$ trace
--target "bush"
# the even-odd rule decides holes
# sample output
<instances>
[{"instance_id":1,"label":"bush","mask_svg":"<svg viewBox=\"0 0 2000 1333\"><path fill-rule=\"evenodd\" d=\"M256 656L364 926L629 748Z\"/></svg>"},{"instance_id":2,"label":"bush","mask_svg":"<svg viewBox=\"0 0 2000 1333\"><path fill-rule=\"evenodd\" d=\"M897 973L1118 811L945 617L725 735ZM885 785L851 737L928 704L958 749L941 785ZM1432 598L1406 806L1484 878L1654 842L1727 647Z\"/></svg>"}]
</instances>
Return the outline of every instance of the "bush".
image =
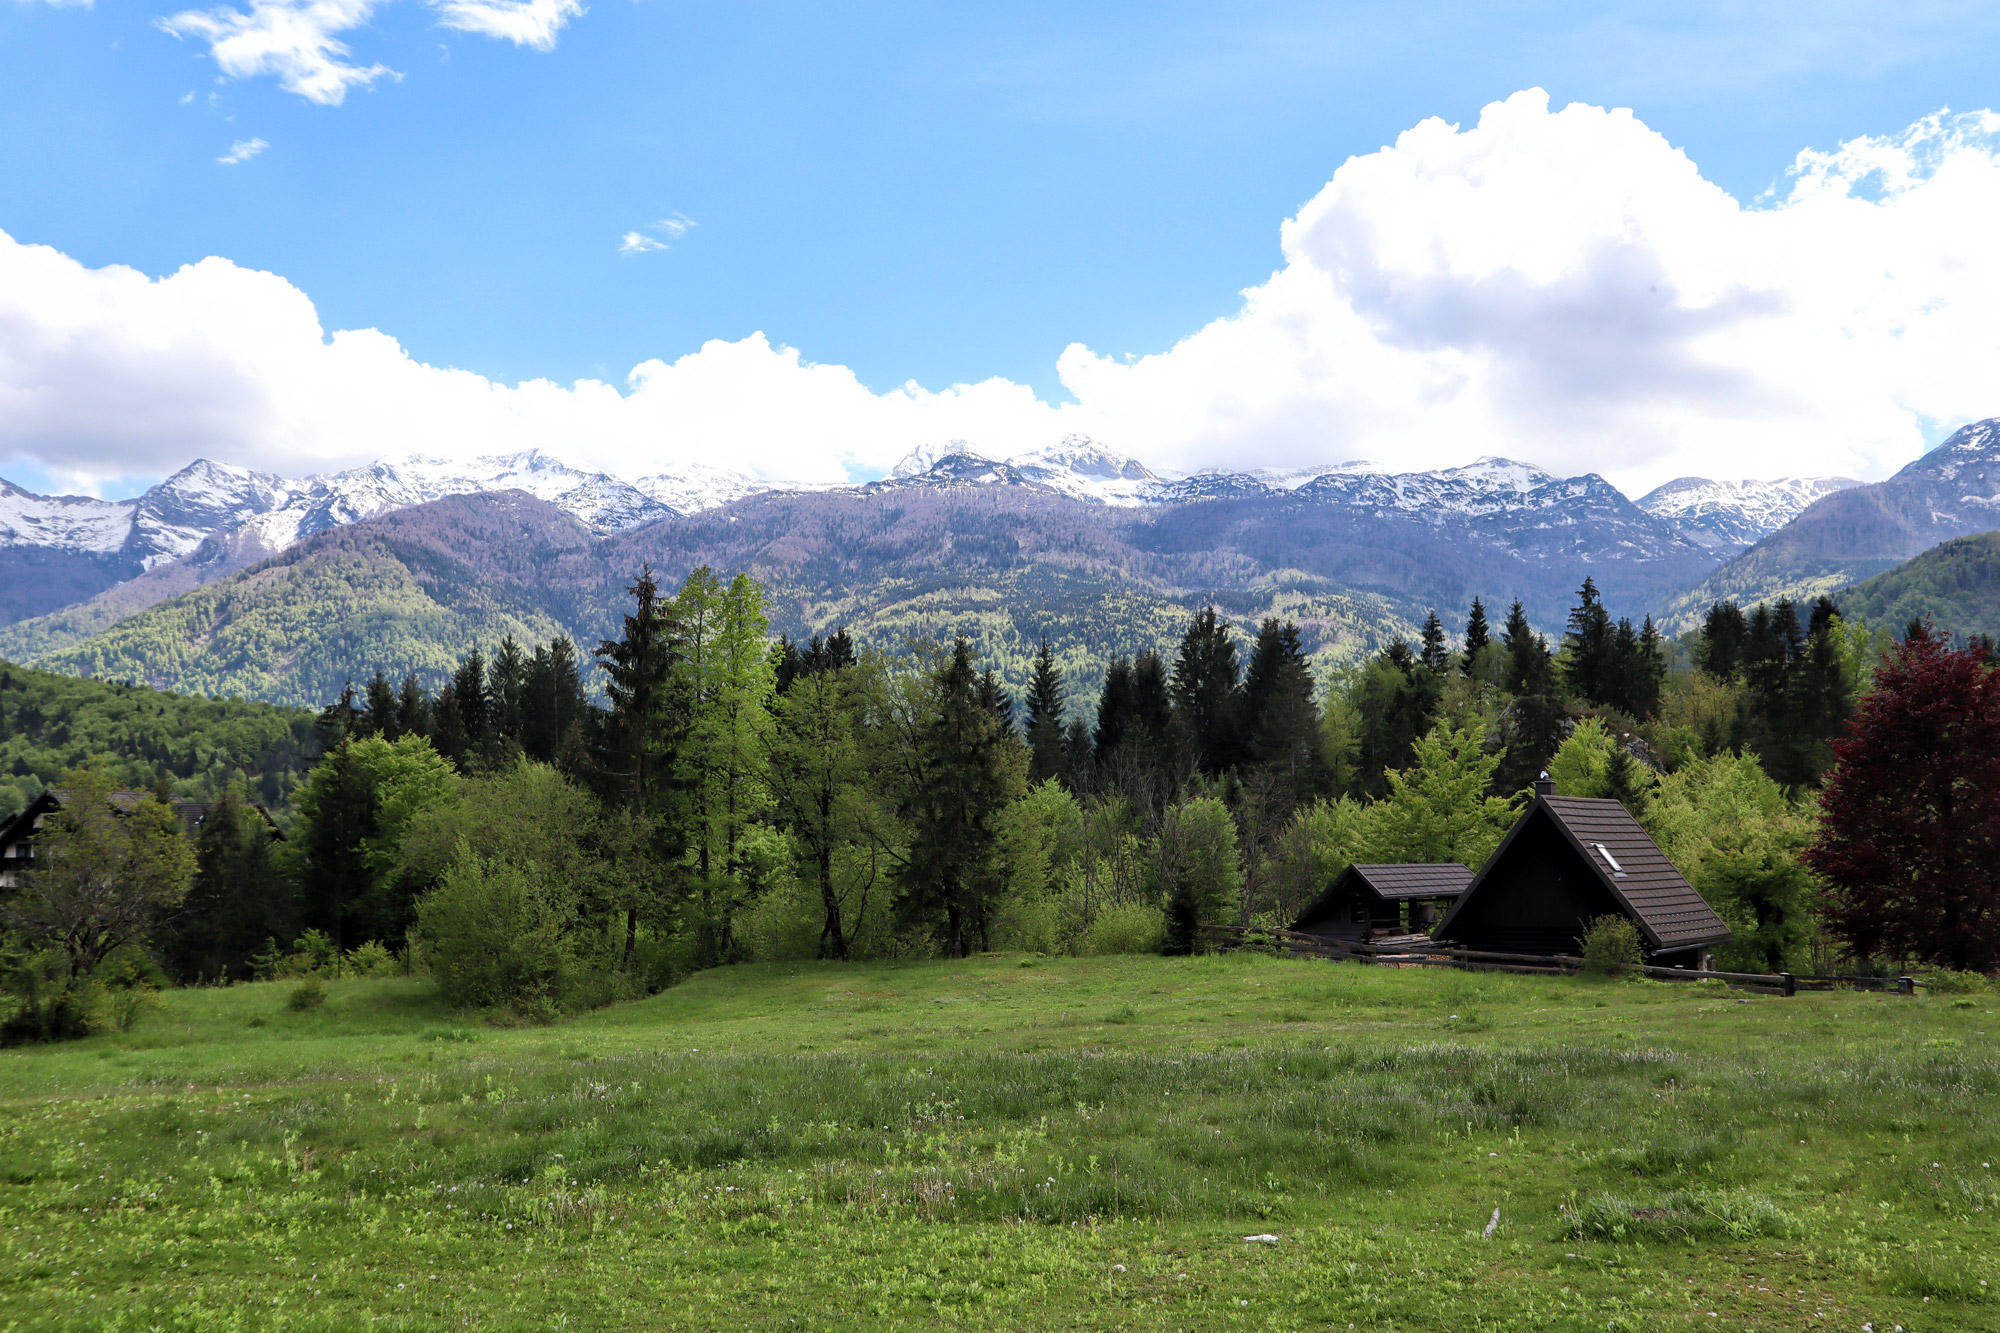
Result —
<instances>
[{"instance_id":1,"label":"bush","mask_svg":"<svg viewBox=\"0 0 2000 1333\"><path fill-rule=\"evenodd\" d=\"M418 929L424 941L431 971L448 1003L463 1007L504 1007L532 1015L553 1014L567 1005L578 962L566 929L577 908L535 865L515 866L478 856L462 841L459 854L439 884L418 902Z\"/></svg>"},{"instance_id":2,"label":"bush","mask_svg":"<svg viewBox=\"0 0 2000 1333\"><path fill-rule=\"evenodd\" d=\"M287 998L287 1007L294 1011L303 1012L318 1008L325 1002L327 992L324 981L316 974L307 977L291 990Z\"/></svg>"},{"instance_id":3,"label":"bush","mask_svg":"<svg viewBox=\"0 0 2000 1333\"><path fill-rule=\"evenodd\" d=\"M132 1031L146 1014L160 1007L159 992L154 986L142 983L127 986L109 992L106 1008L110 1022L121 1032Z\"/></svg>"},{"instance_id":4,"label":"bush","mask_svg":"<svg viewBox=\"0 0 2000 1333\"><path fill-rule=\"evenodd\" d=\"M1989 979L1980 973L1971 971L1956 971L1948 969L1940 969L1925 978L1927 986L1935 993L1948 994L1982 993L1989 989Z\"/></svg>"},{"instance_id":5,"label":"bush","mask_svg":"<svg viewBox=\"0 0 2000 1333\"><path fill-rule=\"evenodd\" d=\"M1589 971L1603 975L1624 975L1643 965L1644 957L1642 942L1636 925L1627 917L1615 914L1598 917L1588 923L1582 942L1582 955Z\"/></svg>"},{"instance_id":6,"label":"bush","mask_svg":"<svg viewBox=\"0 0 2000 1333\"><path fill-rule=\"evenodd\" d=\"M1166 920L1160 908L1144 904L1111 905L1100 911L1090 925L1084 941L1084 952L1095 955L1156 953L1165 934Z\"/></svg>"},{"instance_id":7,"label":"bush","mask_svg":"<svg viewBox=\"0 0 2000 1333\"><path fill-rule=\"evenodd\" d=\"M347 953L341 969L344 975L365 978L394 976L401 970L394 954L382 942L370 941Z\"/></svg>"},{"instance_id":8,"label":"bush","mask_svg":"<svg viewBox=\"0 0 2000 1333\"><path fill-rule=\"evenodd\" d=\"M71 978L50 959L35 957L16 969L11 979L16 999L15 1010L0 1027L0 1046L79 1039L104 1031L109 1024L104 1005L104 987L93 978Z\"/></svg>"}]
</instances>

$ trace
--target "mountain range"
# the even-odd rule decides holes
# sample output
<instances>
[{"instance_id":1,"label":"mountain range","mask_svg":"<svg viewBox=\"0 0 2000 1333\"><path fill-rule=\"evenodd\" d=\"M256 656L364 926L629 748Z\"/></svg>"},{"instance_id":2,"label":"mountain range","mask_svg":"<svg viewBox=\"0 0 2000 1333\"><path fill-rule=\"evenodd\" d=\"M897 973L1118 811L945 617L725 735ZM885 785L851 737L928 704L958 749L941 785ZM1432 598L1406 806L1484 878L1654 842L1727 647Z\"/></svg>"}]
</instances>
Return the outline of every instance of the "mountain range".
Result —
<instances>
[{"instance_id":1,"label":"mountain range","mask_svg":"<svg viewBox=\"0 0 2000 1333\"><path fill-rule=\"evenodd\" d=\"M1861 582L1950 539L2000 528L2000 417L1969 424L1883 482L1845 487L1810 502L1785 523L1720 565L1712 574L1660 608L1668 624L1679 628L1693 623L1713 600L1728 598L1747 604L1784 597L1809 598Z\"/></svg>"},{"instance_id":2,"label":"mountain range","mask_svg":"<svg viewBox=\"0 0 2000 1333\"><path fill-rule=\"evenodd\" d=\"M865 640L891 645L914 633L968 632L1017 684L1037 640L1048 633L1079 688L1089 691L1106 655L1167 646L1197 607L1212 603L1246 629L1267 614L1299 620L1311 652L1338 659L1410 631L1434 607L1455 625L1474 594L1499 607L1518 596L1536 623L1558 628L1584 573L1594 574L1615 611L1635 616L1678 595L1800 510L1855 484L1839 479L1731 483L1681 479L1634 502L1596 474L1565 478L1497 457L1435 472L1390 473L1362 461L1291 470L1166 474L1077 436L1046 449L995 460L960 442L917 451L879 480L838 487L770 483L714 466L685 466L626 482L538 451L455 464L412 457L299 481L198 461L133 501L108 502L7 491L0 504L0 570L14 586L0 655L67 671L308 704L374 667L436 675L469 646L567 632L587 645L609 630L629 579L646 562L673 581L698 564L753 573L769 587L774 628L796 635L845 623ZM28 569L69 559L68 585L34 587Z\"/></svg>"},{"instance_id":3,"label":"mountain range","mask_svg":"<svg viewBox=\"0 0 2000 1333\"><path fill-rule=\"evenodd\" d=\"M995 459L960 441L916 451L878 480L831 486L771 482L710 465L684 465L627 482L539 450L454 463L416 456L295 480L199 460L132 501L42 496L0 485L0 657L169 688L311 703L372 668L436 676L470 646L568 633L587 646L610 630L630 579L645 563L673 582L700 564L752 573L767 585L774 629L797 636L841 624L885 647L914 634L968 632L1016 685L1043 633L1086 693L1108 655L1169 646L1192 611L1210 603L1247 630L1266 614L1298 620L1310 651L1333 661L1410 633L1432 608L1455 630L1474 594L1497 611L1518 597L1536 625L1558 633L1582 576L1594 575L1615 615L1663 614L1676 629L1695 620L1711 598L1803 595L1850 585L1950 536L2000 526L2000 419L1970 425L1888 481L1867 485L1841 478L1723 481L1682 477L1633 501L1595 473L1565 478L1519 461L1491 457L1449 470L1392 473L1360 460L1305 469L1164 473L1078 436L1030 453Z\"/></svg>"}]
</instances>

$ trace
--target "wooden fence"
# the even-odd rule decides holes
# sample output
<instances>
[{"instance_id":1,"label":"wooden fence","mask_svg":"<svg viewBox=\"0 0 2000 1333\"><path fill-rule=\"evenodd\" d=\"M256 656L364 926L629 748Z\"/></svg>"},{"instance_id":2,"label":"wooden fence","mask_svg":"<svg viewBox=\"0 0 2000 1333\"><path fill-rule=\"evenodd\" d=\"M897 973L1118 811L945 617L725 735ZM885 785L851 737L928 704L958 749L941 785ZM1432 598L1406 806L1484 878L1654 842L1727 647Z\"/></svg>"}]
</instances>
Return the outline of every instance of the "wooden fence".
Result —
<instances>
[{"instance_id":1,"label":"wooden fence","mask_svg":"<svg viewBox=\"0 0 2000 1333\"><path fill-rule=\"evenodd\" d=\"M1566 955L1539 955L1471 950L1425 940L1404 939L1381 942L1337 940L1276 928L1204 925L1199 929L1219 943L1268 948L1298 955L1391 966L1436 966L1533 974L1572 974L1588 966L1584 958ZM1734 988L1789 997L1803 990L1832 990L1842 986L1891 990L1899 994L1913 994L1920 983L1912 977L1818 976L1786 973L1761 974L1646 966L1630 969L1650 978L1673 981L1722 981Z\"/></svg>"}]
</instances>

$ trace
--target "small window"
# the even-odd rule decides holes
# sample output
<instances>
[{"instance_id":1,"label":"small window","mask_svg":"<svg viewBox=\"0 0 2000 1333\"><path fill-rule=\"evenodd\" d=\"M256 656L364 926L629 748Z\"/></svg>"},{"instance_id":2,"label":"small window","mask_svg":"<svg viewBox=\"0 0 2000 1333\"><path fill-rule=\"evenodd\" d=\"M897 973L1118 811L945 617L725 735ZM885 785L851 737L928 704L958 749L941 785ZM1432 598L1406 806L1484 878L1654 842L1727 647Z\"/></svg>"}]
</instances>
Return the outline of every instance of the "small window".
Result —
<instances>
[{"instance_id":1,"label":"small window","mask_svg":"<svg viewBox=\"0 0 2000 1333\"><path fill-rule=\"evenodd\" d=\"M1622 867L1605 845L1601 843L1593 843L1594 848L1613 872L1616 878L1627 877Z\"/></svg>"}]
</instances>

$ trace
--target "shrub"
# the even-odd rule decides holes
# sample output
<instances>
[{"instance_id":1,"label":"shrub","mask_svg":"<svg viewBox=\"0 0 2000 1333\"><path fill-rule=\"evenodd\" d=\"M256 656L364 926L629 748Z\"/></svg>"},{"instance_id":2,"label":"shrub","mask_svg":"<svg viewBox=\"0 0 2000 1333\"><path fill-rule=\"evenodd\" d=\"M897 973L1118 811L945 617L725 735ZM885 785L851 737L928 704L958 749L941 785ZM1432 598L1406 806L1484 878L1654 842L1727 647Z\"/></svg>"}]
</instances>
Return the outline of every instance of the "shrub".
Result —
<instances>
[{"instance_id":1,"label":"shrub","mask_svg":"<svg viewBox=\"0 0 2000 1333\"><path fill-rule=\"evenodd\" d=\"M1165 932L1166 920L1160 908L1143 904L1110 905L1097 914L1086 934L1084 952L1095 955L1152 953L1158 950Z\"/></svg>"},{"instance_id":2,"label":"shrub","mask_svg":"<svg viewBox=\"0 0 2000 1333\"><path fill-rule=\"evenodd\" d=\"M1582 942L1582 955L1590 972L1605 975L1623 975L1642 965L1644 961L1643 947L1636 925L1627 917L1615 914L1598 917L1588 923Z\"/></svg>"},{"instance_id":3,"label":"shrub","mask_svg":"<svg viewBox=\"0 0 2000 1333\"><path fill-rule=\"evenodd\" d=\"M287 1005L292 1011L303 1012L320 1007L326 999L326 985L319 975L312 975L305 978L288 993Z\"/></svg>"},{"instance_id":4,"label":"shrub","mask_svg":"<svg viewBox=\"0 0 2000 1333\"><path fill-rule=\"evenodd\" d=\"M159 992L155 987L142 983L116 989L108 993L107 1009L109 1019L119 1031L128 1032L134 1029L145 1015L160 1006Z\"/></svg>"},{"instance_id":5,"label":"shrub","mask_svg":"<svg viewBox=\"0 0 2000 1333\"><path fill-rule=\"evenodd\" d=\"M10 980L16 999L15 1010L0 1027L0 1046L79 1039L107 1029L103 985L93 978L71 978L47 956L32 958L16 968Z\"/></svg>"},{"instance_id":6,"label":"shrub","mask_svg":"<svg viewBox=\"0 0 2000 1333\"><path fill-rule=\"evenodd\" d=\"M463 1007L505 1007L540 1015L562 1008L577 962L565 925L575 919L575 904L534 865L516 866L480 857L461 841L459 855L438 885L418 902L418 929L424 940L431 971L448 1003Z\"/></svg>"},{"instance_id":7,"label":"shrub","mask_svg":"<svg viewBox=\"0 0 2000 1333\"><path fill-rule=\"evenodd\" d=\"M339 949L328 935L316 929L310 929L292 943L294 952L290 959L291 970L300 973L337 973L340 957Z\"/></svg>"},{"instance_id":8,"label":"shrub","mask_svg":"<svg viewBox=\"0 0 2000 1333\"><path fill-rule=\"evenodd\" d=\"M1988 979L1979 972L1940 969L1926 978L1927 985L1933 992L1941 994L1963 994L1985 992L1989 987Z\"/></svg>"},{"instance_id":9,"label":"shrub","mask_svg":"<svg viewBox=\"0 0 2000 1333\"><path fill-rule=\"evenodd\" d=\"M377 941L370 941L347 953L341 969L345 975L355 977L386 977L395 975L400 969L395 955L384 945Z\"/></svg>"}]
</instances>

